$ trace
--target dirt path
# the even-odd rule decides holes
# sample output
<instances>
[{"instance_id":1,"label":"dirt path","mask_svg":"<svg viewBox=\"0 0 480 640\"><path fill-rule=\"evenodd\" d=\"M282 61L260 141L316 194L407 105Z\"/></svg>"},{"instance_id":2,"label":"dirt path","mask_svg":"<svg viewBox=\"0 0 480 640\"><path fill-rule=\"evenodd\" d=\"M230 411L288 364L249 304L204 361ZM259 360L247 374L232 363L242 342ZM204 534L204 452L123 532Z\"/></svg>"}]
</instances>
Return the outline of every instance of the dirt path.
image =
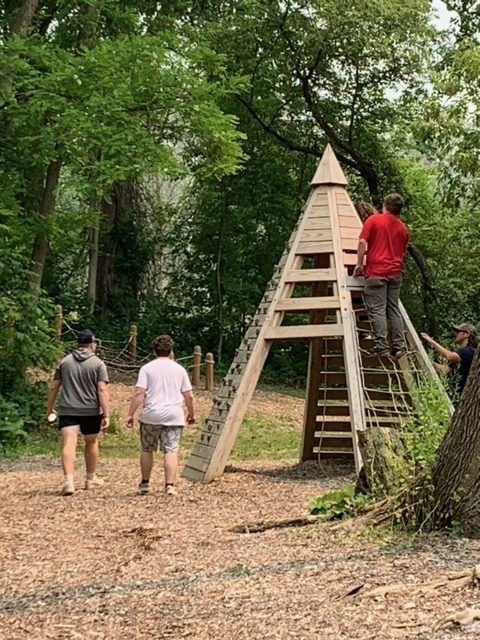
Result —
<instances>
[{"instance_id":1,"label":"dirt path","mask_svg":"<svg viewBox=\"0 0 480 640\"><path fill-rule=\"evenodd\" d=\"M179 497L167 501L159 489L148 497L136 496L137 468L135 461L105 461L101 470L109 485L95 492L78 491L71 499L57 496L58 462L38 459L0 465L0 637L6 640L69 639L97 639L120 640L170 638L258 640L266 638L312 640L332 638L336 640L406 638L432 638L431 626L441 615L477 601L475 592L437 593L415 598L408 593L370 601L344 596L348 590L364 581L374 586L391 582L416 583L475 563L476 545L464 542L450 543L441 539L429 539L410 549L387 549L365 539L334 538L315 528L282 530L253 535L229 533L228 527L246 520L293 517L302 513L310 497L342 485L350 478L340 469L327 478L313 466L299 468L293 462L242 464L208 487L181 482ZM455 637L449 632L442 632L437 638Z\"/></svg>"}]
</instances>

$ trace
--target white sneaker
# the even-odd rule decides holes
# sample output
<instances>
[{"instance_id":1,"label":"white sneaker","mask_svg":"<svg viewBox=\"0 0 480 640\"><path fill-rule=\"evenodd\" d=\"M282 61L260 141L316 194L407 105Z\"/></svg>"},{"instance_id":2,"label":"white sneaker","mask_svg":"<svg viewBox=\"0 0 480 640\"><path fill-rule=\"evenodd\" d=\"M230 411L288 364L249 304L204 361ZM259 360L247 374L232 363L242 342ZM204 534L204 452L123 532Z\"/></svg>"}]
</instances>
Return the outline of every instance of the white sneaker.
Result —
<instances>
[{"instance_id":1,"label":"white sneaker","mask_svg":"<svg viewBox=\"0 0 480 640\"><path fill-rule=\"evenodd\" d=\"M177 495L177 491L175 487L172 485L167 485L165 491L167 496L175 496Z\"/></svg>"},{"instance_id":2,"label":"white sneaker","mask_svg":"<svg viewBox=\"0 0 480 640\"><path fill-rule=\"evenodd\" d=\"M73 481L65 481L65 482L62 488L61 493L62 496L70 496L74 494L75 493L75 489Z\"/></svg>"},{"instance_id":3,"label":"white sneaker","mask_svg":"<svg viewBox=\"0 0 480 640\"><path fill-rule=\"evenodd\" d=\"M103 478L100 478L96 476L94 476L94 478L90 480L86 479L85 486L85 490L93 489L97 487L103 486L105 482Z\"/></svg>"}]
</instances>

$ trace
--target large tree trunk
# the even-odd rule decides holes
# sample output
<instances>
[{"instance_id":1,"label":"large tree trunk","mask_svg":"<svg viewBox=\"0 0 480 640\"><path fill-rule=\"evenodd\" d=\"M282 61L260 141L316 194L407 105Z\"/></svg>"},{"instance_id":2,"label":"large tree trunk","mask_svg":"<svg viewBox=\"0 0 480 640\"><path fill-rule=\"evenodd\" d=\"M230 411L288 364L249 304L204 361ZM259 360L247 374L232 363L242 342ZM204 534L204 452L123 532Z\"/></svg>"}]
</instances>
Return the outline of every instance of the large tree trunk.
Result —
<instances>
[{"instance_id":1,"label":"large tree trunk","mask_svg":"<svg viewBox=\"0 0 480 640\"><path fill-rule=\"evenodd\" d=\"M53 213L55 208L55 196L60 176L62 160L58 159L49 164L44 185L39 213L41 218L42 228L36 234L33 245L31 260L29 290L32 294L38 296L41 286L42 278L44 270L48 247L48 233L46 228L48 219Z\"/></svg>"},{"instance_id":2,"label":"large tree trunk","mask_svg":"<svg viewBox=\"0 0 480 640\"><path fill-rule=\"evenodd\" d=\"M38 4L38 0L24 0L21 3L12 25L12 33L23 38L26 34L32 23Z\"/></svg>"},{"instance_id":3,"label":"large tree trunk","mask_svg":"<svg viewBox=\"0 0 480 640\"><path fill-rule=\"evenodd\" d=\"M97 295L98 262L99 260L99 232L98 227L89 229L89 254L88 277L87 295L90 307L90 313L93 314L95 310Z\"/></svg>"},{"instance_id":4,"label":"large tree trunk","mask_svg":"<svg viewBox=\"0 0 480 640\"><path fill-rule=\"evenodd\" d=\"M449 429L439 449L436 463L433 470L433 480L435 489L436 507L434 522L436 529L450 525L454 521L459 522L463 534L480 538L480 392L480 351L477 350L466 386L454 415Z\"/></svg>"}]
</instances>

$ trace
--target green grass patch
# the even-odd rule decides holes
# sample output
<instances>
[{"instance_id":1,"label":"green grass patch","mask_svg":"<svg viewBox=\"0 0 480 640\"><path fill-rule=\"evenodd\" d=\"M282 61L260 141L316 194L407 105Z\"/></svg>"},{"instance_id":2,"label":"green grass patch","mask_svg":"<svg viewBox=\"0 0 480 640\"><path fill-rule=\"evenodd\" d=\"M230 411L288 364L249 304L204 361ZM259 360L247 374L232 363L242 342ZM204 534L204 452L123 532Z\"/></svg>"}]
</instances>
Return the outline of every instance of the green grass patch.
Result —
<instances>
[{"instance_id":1,"label":"green grass patch","mask_svg":"<svg viewBox=\"0 0 480 640\"><path fill-rule=\"evenodd\" d=\"M297 458L300 440L300 432L294 419L288 415L273 420L260 413L246 417L243 423L232 453L232 459L241 460L276 460ZM100 437L100 455L106 459L121 458L138 458L140 448L138 428L131 431L123 426L119 417L113 411L109 431ZM45 426L28 436L25 442L10 456L17 458L25 456L58 456L60 452L60 436L57 427ZM202 424L195 429L186 427L182 439L180 457L185 460L192 449Z\"/></svg>"},{"instance_id":2,"label":"green grass patch","mask_svg":"<svg viewBox=\"0 0 480 640\"><path fill-rule=\"evenodd\" d=\"M283 416L279 419L274 420L267 418L262 414L258 413L253 416L249 416L244 420L232 453L232 458L239 460L274 460L289 459L298 457L300 441L300 432L294 419L289 416Z\"/></svg>"}]
</instances>

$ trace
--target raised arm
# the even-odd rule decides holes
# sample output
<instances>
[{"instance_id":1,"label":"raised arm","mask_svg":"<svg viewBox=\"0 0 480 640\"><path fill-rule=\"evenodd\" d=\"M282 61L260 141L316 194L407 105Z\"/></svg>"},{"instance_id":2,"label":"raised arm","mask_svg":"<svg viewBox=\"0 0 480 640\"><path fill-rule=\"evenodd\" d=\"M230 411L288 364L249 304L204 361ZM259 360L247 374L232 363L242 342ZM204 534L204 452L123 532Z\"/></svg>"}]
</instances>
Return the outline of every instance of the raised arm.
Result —
<instances>
[{"instance_id":1,"label":"raised arm","mask_svg":"<svg viewBox=\"0 0 480 640\"><path fill-rule=\"evenodd\" d=\"M445 348L434 340L426 333L421 333L420 335L423 340L436 351L444 358L450 363L457 363L461 361L460 357L457 353L452 351Z\"/></svg>"}]
</instances>

